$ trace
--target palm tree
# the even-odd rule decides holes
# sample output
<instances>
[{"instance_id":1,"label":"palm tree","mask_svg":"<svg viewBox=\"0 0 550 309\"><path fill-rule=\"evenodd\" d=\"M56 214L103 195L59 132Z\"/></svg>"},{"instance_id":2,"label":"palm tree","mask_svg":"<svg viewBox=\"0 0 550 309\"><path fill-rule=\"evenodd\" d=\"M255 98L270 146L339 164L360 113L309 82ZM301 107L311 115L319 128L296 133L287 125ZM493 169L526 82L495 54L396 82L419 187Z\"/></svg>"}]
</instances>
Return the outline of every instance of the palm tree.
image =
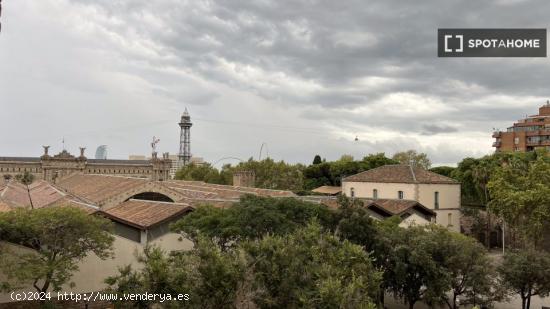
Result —
<instances>
[{"instance_id":1,"label":"palm tree","mask_svg":"<svg viewBox=\"0 0 550 309\"><path fill-rule=\"evenodd\" d=\"M481 197L482 203L486 211L487 217L487 231L485 236L485 240L487 247L490 247L490 236L491 222L490 213L488 207L487 207L489 200L488 184L490 180L490 176L492 169L489 161L485 160L481 160L476 165L472 172L472 176L475 184L481 192Z\"/></svg>"}]
</instances>

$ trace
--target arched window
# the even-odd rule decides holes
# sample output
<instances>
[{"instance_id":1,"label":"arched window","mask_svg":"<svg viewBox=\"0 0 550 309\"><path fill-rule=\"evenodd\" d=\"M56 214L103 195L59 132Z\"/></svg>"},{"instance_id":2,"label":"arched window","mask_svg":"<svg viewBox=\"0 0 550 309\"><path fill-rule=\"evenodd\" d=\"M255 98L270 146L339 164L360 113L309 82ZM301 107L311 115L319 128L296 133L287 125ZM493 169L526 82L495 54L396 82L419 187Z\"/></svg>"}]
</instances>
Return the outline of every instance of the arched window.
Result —
<instances>
[{"instance_id":1,"label":"arched window","mask_svg":"<svg viewBox=\"0 0 550 309\"><path fill-rule=\"evenodd\" d=\"M439 192L437 191L435 192L434 193L434 209L439 209Z\"/></svg>"},{"instance_id":2,"label":"arched window","mask_svg":"<svg viewBox=\"0 0 550 309\"><path fill-rule=\"evenodd\" d=\"M373 199L378 199L378 190L377 189L373 189Z\"/></svg>"}]
</instances>

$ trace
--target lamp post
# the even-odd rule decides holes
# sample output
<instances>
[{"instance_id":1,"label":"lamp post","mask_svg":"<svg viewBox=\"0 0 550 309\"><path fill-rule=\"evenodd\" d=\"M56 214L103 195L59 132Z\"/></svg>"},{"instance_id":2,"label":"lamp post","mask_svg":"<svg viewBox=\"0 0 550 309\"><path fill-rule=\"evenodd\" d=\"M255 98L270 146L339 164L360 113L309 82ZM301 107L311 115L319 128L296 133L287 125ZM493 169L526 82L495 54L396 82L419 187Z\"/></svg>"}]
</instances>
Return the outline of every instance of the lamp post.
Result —
<instances>
[{"instance_id":1,"label":"lamp post","mask_svg":"<svg viewBox=\"0 0 550 309\"><path fill-rule=\"evenodd\" d=\"M502 225L502 252L504 256L505 253L505 221L503 218Z\"/></svg>"}]
</instances>

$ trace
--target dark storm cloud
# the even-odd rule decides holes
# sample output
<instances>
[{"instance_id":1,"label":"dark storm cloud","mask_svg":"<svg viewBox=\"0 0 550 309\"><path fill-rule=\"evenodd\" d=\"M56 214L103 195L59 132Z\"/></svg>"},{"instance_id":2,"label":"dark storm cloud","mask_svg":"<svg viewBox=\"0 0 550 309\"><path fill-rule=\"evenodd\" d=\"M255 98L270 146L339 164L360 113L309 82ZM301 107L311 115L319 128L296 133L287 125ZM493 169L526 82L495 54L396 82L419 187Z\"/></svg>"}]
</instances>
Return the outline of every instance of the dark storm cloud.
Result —
<instances>
[{"instance_id":1,"label":"dark storm cloud","mask_svg":"<svg viewBox=\"0 0 550 309\"><path fill-rule=\"evenodd\" d=\"M459 131L455 128L450 126L443 125L427 124L428 125L423 125L422 128L424 131L420 134L425 135L433 135L443 133L448 133L455 132Z\"/></svg>"},{"instance_id":2,"label":"dark storm cloud","mask_svg":"<svg viewBox=\"0 0 550 309\"><path fill-rule=\"evenodd\" d=\"M113 31L134 32L140 37L154 42L176 57L163 65L182 65L208 78L254 90L267 98L282 97L293 102L334 106L367 104L389 93L399 91L468 100L493 93L515 95L546 96L546 73L548 66L545 60L503 59L496 60L442 59L435 57L436 49L435 35L438 27L542 27L550 20L545 12L550 8L550 3L543 1L372 1L327 1L153 1L79 1L84 4L98 6L107 13L121 19L124 24ZM236 65L235 70L247 66L267 75L281 73L316 85L304 96L288 94L275 85L274 90L266 85L252 85L246 81L236 81L233 74L224 70L219 61L225 61ZM359 91L349 89L349 83L366 76L375 76L395 80L395 84L371 89L367 85ZM460 81L479 88L475 94L461 88L445 87L444 82ZM269 77L266 82L278 82ZM155 18L162 24L155 26Z\"/></svg>"}]
</instances>

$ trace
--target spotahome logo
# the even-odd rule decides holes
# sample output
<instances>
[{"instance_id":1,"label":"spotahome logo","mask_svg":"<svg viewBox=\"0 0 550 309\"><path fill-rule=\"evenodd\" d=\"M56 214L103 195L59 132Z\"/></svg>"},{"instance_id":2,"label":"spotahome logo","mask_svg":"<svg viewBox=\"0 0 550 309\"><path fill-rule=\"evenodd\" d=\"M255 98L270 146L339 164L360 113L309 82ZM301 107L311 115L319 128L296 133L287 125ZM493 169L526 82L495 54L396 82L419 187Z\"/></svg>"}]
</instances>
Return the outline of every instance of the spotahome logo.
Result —
<instances>
[{"instance_id":1,"label":"spotahome logo","mask_svg":"<svg viewBox=\"0 0 550 309\"><path fill-rule=\"evenodd\" d=\"M546 29L438 29L438 57L547 57L546 46Z\"/></svg>"}]
</instances>

